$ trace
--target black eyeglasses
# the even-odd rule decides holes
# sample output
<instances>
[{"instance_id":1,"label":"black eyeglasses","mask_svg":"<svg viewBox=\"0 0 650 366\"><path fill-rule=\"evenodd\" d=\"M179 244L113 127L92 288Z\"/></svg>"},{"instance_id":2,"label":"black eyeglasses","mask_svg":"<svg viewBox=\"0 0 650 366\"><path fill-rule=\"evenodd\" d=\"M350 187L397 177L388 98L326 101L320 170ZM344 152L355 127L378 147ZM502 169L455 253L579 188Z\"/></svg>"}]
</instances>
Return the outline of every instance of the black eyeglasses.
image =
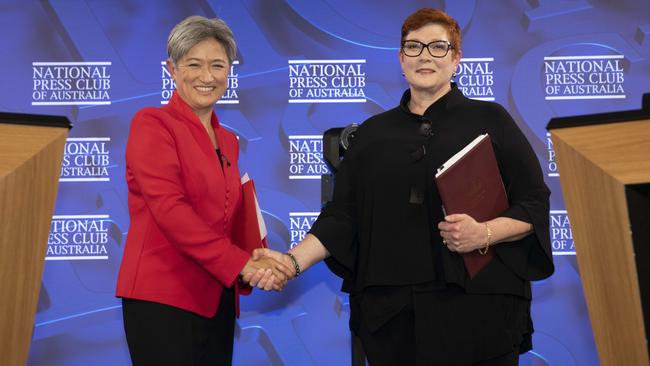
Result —
<instances>
[{"instance_id":1,"label":"black eyeglasses","mask_svg":"<svg viewBox=\"0 0 650 366\"><path fill-rule=\"evenodd\" d=\"M427 44L423 43L419 41L411 40L403 40L401 48L402 52L407 56L411 57L415 57L420 56L425 47L432 57L441 58L446 56L450 49L454 49L454 46L450 42L442 40L434 41Z\"/></svg>"}]
</instances>

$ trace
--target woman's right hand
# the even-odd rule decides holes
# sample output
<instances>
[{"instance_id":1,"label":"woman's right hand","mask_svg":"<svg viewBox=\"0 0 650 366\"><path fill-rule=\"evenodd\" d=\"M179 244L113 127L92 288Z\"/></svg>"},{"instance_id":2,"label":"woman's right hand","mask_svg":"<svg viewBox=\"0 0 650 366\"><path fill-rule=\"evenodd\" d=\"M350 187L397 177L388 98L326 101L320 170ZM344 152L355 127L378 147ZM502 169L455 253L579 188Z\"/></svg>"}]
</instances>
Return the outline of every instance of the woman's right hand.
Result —
<instances>
[{"instance_id":1,"label":"woman's right hand","mask_svg":"<svg viewBox=\"0 0 650 366\"><path fill-rule=\"evenodd\" d=\"M267 248L254 249L251 261L260 260L266 258L279 265L276 270L282 273L284 277L277 281L278 277L273 274L263 270L251 271L242 271L242 280L254 287L269 289L269 282L280 282L270 288L277 290L282 289L286 284L287 280L296 277L297 272L303 272L316 263L328 257L329 253L325 247L315 235L307 234L300 243L295 246L289 251L292 255L296 262L289 255Z\"/></svg>"},{"instance_id":2,"label":"woman's right hand","mask_svg":"<svg viewBox=\"0 0 650 366\"><path fill-rule=\"evenodd\" d=\"M292 270L284 264L268 256L253 255L248 261L241 272L242 280L250 285L267 291L274 290L278 291L285 287L289 279L294 275Z\"/></svg>"}]
</instances>

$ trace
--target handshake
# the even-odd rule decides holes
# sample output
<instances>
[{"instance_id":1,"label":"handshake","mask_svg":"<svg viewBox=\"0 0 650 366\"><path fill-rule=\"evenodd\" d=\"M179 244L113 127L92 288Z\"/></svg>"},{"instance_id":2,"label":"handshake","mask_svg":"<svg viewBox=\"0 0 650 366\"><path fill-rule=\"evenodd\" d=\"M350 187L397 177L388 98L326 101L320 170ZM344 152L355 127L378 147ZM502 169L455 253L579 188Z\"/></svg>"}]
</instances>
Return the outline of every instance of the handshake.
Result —
<instances>
[{"instance_id":1,"label":"handshake","mask_svg":"<svg viewBox=\"0 0 650 366\"><path fill-rule=\"evenodd\" d=\"M285 287L289 279L296 278L300 271L300 267L295 259L292 255L265 248L255 249L251 257L246 264L241 272L241 280L252 287L256 287L268 291L272 290L279 291Z\"/></svg>"}]
</instances>

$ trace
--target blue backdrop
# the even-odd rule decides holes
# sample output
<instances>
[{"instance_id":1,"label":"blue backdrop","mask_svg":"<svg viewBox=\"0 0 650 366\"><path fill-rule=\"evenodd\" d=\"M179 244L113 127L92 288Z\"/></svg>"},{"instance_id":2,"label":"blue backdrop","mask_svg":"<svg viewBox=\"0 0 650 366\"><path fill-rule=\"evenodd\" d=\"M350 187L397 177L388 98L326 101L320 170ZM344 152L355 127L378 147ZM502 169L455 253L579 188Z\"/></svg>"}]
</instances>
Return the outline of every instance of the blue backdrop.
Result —
<instances>
[{"instance_id":1,"label":"blue backdrop","mask_svg":"<svg viewBox=\"0 0 650 366\"><path fill-rule=\"evenodd\" d=\"M410 12L425 6L444 8L461 23L463 41L463 62L456 80L467 96L499 102L508 109L535 148L552 190L551 216L556 272L551 278L534 284L535 349L522 357L522 365L597 365L598 361L585 304L552 147L544 127L551 117L640 108L641 95L650 89L650 4L647 0L433 1L278 0L196 1L75 0L25 1L0 0L0 23L4 25L0 45L2 54L0 111L66 115L75 124L67 143L28 365L130 365L122 327L120 302L112 295L129 224L124 176L124 149L131 117L143 106L161 105L169 98L173 85L163 66L167 34L178 21L192 14L223 18L233 28L239 48L226 97L215 107L221 122L241 138L240 168L254 177L273 248L285 251L309 229L320 208L320 176L325 170L320 139L326 129L356 122L395 106L407 86L399 68L398 49L401 23ZM242 317L237 321L234 365L345 365L350 363L349 310L347 296L339 291L340 281L320 263L281 293L256 293L242 300Z\"/></svg>"}]
</instances>

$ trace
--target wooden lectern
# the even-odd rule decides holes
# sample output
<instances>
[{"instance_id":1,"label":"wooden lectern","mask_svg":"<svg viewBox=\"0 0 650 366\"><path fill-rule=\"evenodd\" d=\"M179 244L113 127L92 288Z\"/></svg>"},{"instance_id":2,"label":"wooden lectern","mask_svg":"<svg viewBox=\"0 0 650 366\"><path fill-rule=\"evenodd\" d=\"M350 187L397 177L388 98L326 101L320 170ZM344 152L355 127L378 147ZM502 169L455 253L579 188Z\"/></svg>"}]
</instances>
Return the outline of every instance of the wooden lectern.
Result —
<instances>
[{"instance_id":1,"label":"wooden lectern","mask_svg":"<svg viewBox=\"0 0 650 366\"><path fill-rule=\"evenodd\" d=\"M558 165L561 185L574 239L579 267L601 365L623 365L650 366L647 337L650 327L650 93L644 95L642 110L551 119L547 127L551 134Z\"/></svg>"},{"instance_id":2,"label":"wooden lectern","mask_svg":"<svg viewBox=\"0 0 650 366\"><path fill-rule=\"evenodd\" d=\"M0 113L0 365L26 365L40 287L49 229L53 213L66 138L71 125L66 117Z\"/></svg>"}]
</instances>

